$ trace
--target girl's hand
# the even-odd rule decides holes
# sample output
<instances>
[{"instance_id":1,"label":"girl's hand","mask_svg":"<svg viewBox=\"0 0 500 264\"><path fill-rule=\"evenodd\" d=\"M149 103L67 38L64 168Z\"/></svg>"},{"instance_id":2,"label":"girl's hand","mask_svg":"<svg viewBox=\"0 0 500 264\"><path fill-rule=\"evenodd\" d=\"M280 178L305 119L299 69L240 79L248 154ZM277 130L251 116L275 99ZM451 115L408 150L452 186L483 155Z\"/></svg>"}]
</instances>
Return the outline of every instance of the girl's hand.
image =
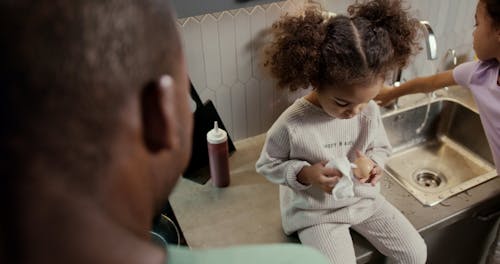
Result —
<instances>
[{"instance_id":1,"label":"girl's hand","mask_svg":"<svg viewBox=\"0 0 500 264\"><path fill-rule=\"evenodd\" d=\"M385 106L389 104L394 101L397 97L397 96L394 91L394 89L398 89L396 87L388 86L384 85L383 87L378 94L374 99L374 100L377 104L381 106Z\"/></svg>"},{"instance_id":2,"label":"girl's hand","mask_svg":"<svg viewBox=\"0 0 500 264\"><path fill-rule=\"evenodd\" d=\"M382 175L382 170L375 162L374 165L371 171L370 170L370 175L368 178L360 180L361 182L366 183L371 183L373 187L378 182Z\"/></svg>"},{"instance_id":3,"label":"girl's hand","mask_svg":"<svg viewBox=\"0 0 500 264\"><path fill-rule=\"evenodd\" d=\"M365 183L371 183L373 187L378 181L382 175L382 169L372 160L365 155L365 154L358 150L356 150L356 159L354 163L359 167L353 169L354 175L358 178L360 182Z\"/></svg>"},{"instance_id":4,"label":"girl's hand","mask_svg":"<svg viewBox=\"0 0 500 264\"><path fill-rule=\"evenodd\" d=\"M301 170L297 176L297 180L301 183L305 185L309 185L309 184L317 186L326 192L330 193L337 183L342 175L337 169L324 167L328 161L322 161L324 162L317 163L310 166L304 166Z\"/></svg>"},{"instance_id":5,"label":"girl's hand","mask_svg":"<svg viewBox=\"0 0 500 264\"><path fill-rule=\"evenodd\" d=\"M370 176L371 171L375 165L375 164L371 159L364 155L361 151L357 150L356 151L356 158L354 161L355 168L354 166L353 170L354 176L362 182L365 182Z\"/></svg>"}]
</instances>

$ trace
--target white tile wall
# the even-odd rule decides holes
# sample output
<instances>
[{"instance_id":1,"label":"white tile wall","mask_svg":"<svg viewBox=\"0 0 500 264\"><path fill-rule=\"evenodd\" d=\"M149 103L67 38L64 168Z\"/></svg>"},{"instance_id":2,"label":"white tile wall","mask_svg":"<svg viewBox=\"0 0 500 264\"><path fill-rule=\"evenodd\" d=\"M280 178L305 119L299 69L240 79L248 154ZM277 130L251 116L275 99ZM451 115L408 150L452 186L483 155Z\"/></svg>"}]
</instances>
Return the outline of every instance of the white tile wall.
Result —
<instances>
[{"instance_id":1,"label":"white tile wall","mask_svg":"<svg viewBox=\"0 0 500 264\"><path fill-rule=\"evenodd\" d=\"M263 37L266 30L283 14L299 12L308 0L288 0L275 3L180 19L178 21L183 39L189 74L192 81L202 100L212 100L232 138L238 140L265 132L284 109L297 98L303 95L305 91L294 93L277 90L275 81L262 70L261 47L267 41ZM403 72L403 77L407 79L417 76L432 74L444 63L442 58L448 48L455 48L458 54L470 60L472 53L472 34L476 1L468 0L409 0L410 7L421 20L428 20L432 26L437 37L439 59L435 61L427 61L425 50L414 59L412 64ZM337 13L344 13L353 0L320 0L319 3L328 10Z\"/></svg>"}]
</instances>

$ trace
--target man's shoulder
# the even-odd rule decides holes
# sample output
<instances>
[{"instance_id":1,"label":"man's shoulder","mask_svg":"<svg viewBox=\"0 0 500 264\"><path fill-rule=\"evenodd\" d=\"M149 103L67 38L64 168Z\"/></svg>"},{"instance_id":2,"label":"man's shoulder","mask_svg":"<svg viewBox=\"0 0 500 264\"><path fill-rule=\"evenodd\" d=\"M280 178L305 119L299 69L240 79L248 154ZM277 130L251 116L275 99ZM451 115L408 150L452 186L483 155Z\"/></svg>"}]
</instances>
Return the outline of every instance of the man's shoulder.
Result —
<instances>
[{"instance_id":1,"label":"man's shoulder","mask_svg":"<svg viewBox=\"0 0 500 264\"><path fill-rule=\"evenodd\" d=\"M199 263L215 263L219 264L232 263L244 264L257 263L284 263L297 264L301 263L322 264L327 264L328 260L318 251L309 247L299 244L269 244L267 245L239 246L235 247L203 250L192 250L180 247L169 247L167 253L168 258L166 263L190 263L194 264Z\"/></svg>"}]
</instances>

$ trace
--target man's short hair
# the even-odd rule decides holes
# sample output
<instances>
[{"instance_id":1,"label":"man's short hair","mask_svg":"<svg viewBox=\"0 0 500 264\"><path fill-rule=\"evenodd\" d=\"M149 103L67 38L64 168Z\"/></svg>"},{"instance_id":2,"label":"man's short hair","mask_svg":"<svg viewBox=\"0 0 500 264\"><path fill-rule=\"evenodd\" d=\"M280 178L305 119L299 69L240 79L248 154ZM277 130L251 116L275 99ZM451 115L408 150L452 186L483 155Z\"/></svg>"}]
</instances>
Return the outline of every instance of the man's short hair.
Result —
<instances>
[{"instance_id":1,"label":"man's short hair","mask_svg":"<svg viewBox=\"0 0 500 264\"><path fill-rule=\"evenodd\" d=\"M119 126L118 113L126 100L148 82L165 73L173 74L180 51L180 44L168 2L163 0L55 0L13 0L1 2L1 23L2 47L0 53L2 63L0 76L2 85L1 93L2 151L6 150L10 160L26 162L35 160L50 162L82 183L106 163L110 144ZM16 168L17 174L19 169L28 167L24 165Z\"/></svg>"}]
</instances>

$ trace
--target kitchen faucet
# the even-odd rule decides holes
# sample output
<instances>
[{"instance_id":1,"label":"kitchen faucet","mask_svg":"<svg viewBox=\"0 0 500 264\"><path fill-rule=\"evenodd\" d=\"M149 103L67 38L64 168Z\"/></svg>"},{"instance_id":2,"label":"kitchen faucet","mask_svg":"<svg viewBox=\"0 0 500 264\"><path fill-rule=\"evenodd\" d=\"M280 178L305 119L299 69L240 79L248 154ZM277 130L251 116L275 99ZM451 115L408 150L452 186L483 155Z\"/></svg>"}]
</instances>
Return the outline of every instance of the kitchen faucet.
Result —
<instances>
[{"instance_id":1,"label":"kitchen faucet","mask_svg":"<svg viewBox=\"0 0 500 264\"><path fill-rule=\"evenodd\" d=\"M436 60L437 58L437 44L436 37L431 26L430 25L428 21L420 21L420 23L423 27L426 30L424 30L426 46L427 55L427 59L430 60ZM402 70L403 69L399 68L394 73L391 85L398 88L401 84L401 80ZM396 98L392 104L387 107L391 107L395 109L399 108L398 102L398 98Z\"/></svg>"},{"instance_id":2,"label":"kitchen faucet","mask_svg":"<svg viewBox=\"0 0 500 264\"><path fill-rule=\"evenodd\" d=\"M427 52L427 58L430 60L436 60L437 58L437 44L435 35L428 21L420 21L421 25L423 25L426 30L425 31L425 36Z\"/></svg>"}]
</instances>

